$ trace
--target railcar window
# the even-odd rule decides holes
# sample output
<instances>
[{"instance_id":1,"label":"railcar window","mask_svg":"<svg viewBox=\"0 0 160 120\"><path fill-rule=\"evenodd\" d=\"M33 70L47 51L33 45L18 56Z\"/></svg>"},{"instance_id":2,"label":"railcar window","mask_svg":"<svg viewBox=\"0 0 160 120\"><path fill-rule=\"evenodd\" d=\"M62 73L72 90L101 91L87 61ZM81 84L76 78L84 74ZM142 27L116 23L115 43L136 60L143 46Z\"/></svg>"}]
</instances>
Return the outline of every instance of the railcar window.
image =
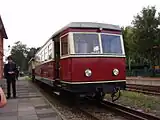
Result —
<instances>
[{"instance_id":1,"label":"railcar window","mask_svg":"<svg viewBox=\"0 0 160 120\"><path fill-rule=\"evenodd\" d=\"M73 36L74 41L75 53L81 54L92 53L90 54L100 53L100 48L98 36L97 34L88 34L78 33L74 33Z\"/></svg>"},{"instance_id":2,"label":"railcar window","mask_svg":"<svg viewBox=\"0 0 160 120\"><path fill-rule=\"evenodd\" d=\"M64 56L62 55L67 55L68 53L68 35L67 35L61 38L61 55Z\"/></svg>"},{"instance_id":3,"label":"railcar window","mask_svg":"<svg viewBox=\"0 0 160 120\"><path fill-rule=\"evenodd\" d=\"M111 54L109 53L114 54L122 54L122 51L121 40L120 36L113 35L101 34L102 45L103 53L107 53Z\"/></svg>"},{"instance_id":4,"label":"railcar window","mask_svg":"<svg viewBox=\"0 0 160 120\"><path fill-rule=\"evenodd\" d=\"M44 51L45 53L44 52L44 56L45 62L48 58L48 51L47 46Z\"/></svg>"},{"instance_id":5,"label":"railcar window","mask_svg":"<svg viewBox=\"0 0 160 120\"><path fill-rule=\"evenodd\" d=\"M49 44L48 49L48 59L52 59L52 44Z\"/></svg>"},{"instance_id":6,"label":"railcar window","mask_svg":"<svg viewBox=\"0 0 160 120\"><path fill-rule=\"evenodd\" d=\"M44 51L41 53L42 57L41 55L41 60L44 61Z\"/></svg>"},{"instance_id":7,"label":"railcar window","mask_svg":"<svg viewBox=\"0 0 160 120\"><path fill-rule=\"evenodd\" d=\"M36 60L34 61L41 61L41 54L39 54L35 56L35 58Z\"/></svg>"}]
</instances>

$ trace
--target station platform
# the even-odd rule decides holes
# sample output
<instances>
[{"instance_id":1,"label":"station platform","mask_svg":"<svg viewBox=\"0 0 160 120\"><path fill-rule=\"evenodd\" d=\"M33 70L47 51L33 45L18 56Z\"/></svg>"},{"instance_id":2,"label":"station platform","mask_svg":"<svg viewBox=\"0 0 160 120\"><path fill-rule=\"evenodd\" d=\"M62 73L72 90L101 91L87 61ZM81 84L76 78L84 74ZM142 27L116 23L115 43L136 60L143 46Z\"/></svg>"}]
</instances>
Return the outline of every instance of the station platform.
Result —
<instances>
[{"instance_id":1,"label":"station platform","mask_svg":"<svg viewBox=\"0 0 160 120\"><path fill-rule=\"evenodd\" d=\"M17 82L17 98L15 99L12 98L8 99L7 104L4 108L0 108L0 120L63 120L57 112L55 108L53 108L53 107L35 87L35 86L23 77L24 78L19 78L19 80ZM6 86L4 81L4 85L3 88L6 94Z\"/></svg>"},{"instance_id":2,"label":"station platform","mask_svg":"<svg viewBox=\"0 0 160 120\"><path fill-rule=\"evenodd\" d=\"M126 80L127 84L134 84L145 85L156 86L160 86L160 78L144 77L126 77Z\"/></svg>"}]
</instances>

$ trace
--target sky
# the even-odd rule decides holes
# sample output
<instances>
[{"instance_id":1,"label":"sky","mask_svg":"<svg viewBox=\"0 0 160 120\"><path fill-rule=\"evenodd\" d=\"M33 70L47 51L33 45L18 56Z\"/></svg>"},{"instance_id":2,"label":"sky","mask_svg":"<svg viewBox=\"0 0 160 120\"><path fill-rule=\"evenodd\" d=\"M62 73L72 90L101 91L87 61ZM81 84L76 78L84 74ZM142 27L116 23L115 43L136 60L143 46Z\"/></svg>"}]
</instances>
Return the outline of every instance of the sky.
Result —
<instances>
[{"instance_id":1,"label":"sky","mask_svg":"<svg viewBox=\"0 0 160 120\"><path fill-rule=\"evenodd\" d=\"M160 0L0 0L0 13L8 36L8 40L4 40L4 49L7 49L7 46L10 45L12 46L16 41L21 41L29 47L39 47L43 45L54 33L64 26L71 22L96 22L112 24L123 26L130 25L132 20L135 15L141 11L143 7L147 7L148 5L152 6L156 6L156 8L160 13Z\"/></svg>"}]
</instances>

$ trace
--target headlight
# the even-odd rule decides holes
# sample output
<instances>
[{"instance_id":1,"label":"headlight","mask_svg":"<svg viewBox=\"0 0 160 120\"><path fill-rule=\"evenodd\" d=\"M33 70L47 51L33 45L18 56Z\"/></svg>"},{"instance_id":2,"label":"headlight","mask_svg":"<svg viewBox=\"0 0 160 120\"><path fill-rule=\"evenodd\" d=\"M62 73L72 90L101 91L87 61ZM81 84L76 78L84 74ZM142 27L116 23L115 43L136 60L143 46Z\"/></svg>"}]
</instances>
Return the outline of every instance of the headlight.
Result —
<instances>
[{"instance_id":1,"label":"headlight","mask_svg":"<svg viewBox=\"0 0 160 120\"><path fill-rule=\"evenodd\" d=\"M113 72L113 73L116 77L119 73L119 70L118 69L114 69Z\"/></svg>"},{"instance_id":2,"label":"headlight","mask_svg":"<svg viewBox=\"0 0 160 120\"><path fill-rule=\"evenodd\" d=\"M88 70L85 70L85 74L88 78L89 77L92 75L92 71L90 69L86 69Z\"/></svg>"}]
</instances>

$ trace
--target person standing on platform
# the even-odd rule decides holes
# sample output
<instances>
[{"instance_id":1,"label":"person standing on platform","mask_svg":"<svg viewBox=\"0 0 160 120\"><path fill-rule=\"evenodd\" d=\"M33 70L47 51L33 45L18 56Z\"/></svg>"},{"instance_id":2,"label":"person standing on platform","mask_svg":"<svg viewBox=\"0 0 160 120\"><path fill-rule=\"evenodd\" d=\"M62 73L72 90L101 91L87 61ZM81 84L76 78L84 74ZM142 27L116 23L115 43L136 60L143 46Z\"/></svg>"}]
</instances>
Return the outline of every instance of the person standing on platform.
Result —
<instances>
[{"instance_id":1,"label":"person standing on platform","mask_svg":"<svg viewBox=\"0 0 160 120\"><path fill-rule=\"evenodd\" d=\"M12 87L13 97L16 98L16 73L17 75L16 71L17 73L17 68L15 63L13 61L11 56L10 56L7 58L8 62L9 63L5 64L4 69L4 73L7 83L7 98L8 100L11 96L10 89L12 83Z\"/></svg>"}]
</instances>

